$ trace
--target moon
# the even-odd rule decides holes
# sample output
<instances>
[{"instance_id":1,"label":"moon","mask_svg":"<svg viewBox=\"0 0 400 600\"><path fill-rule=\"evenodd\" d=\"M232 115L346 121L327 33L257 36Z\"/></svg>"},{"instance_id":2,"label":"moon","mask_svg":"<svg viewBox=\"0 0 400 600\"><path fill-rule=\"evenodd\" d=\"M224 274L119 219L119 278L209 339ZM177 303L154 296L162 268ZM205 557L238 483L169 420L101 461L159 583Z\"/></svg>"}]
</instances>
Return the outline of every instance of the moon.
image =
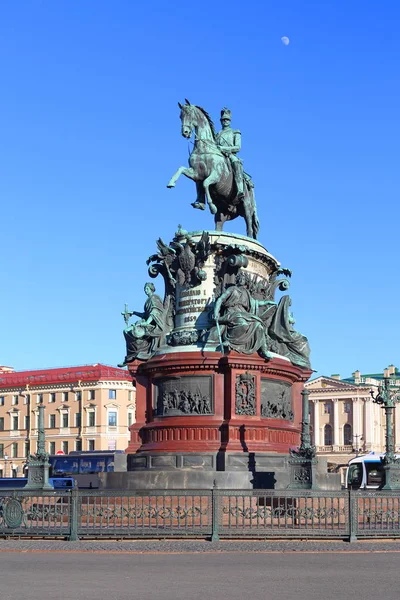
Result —
<instances>
[{"instance_id":1,"label":"moon","mask_svg":"<svg viewBox=\"0 0 400 600\"><path fill-rule=\"evenodd\" d=\"M281 37L281 39L282 43L286 46L288 46L290 42L290 39L286 36L285 36Z\"/></svg>"}]
</instances>

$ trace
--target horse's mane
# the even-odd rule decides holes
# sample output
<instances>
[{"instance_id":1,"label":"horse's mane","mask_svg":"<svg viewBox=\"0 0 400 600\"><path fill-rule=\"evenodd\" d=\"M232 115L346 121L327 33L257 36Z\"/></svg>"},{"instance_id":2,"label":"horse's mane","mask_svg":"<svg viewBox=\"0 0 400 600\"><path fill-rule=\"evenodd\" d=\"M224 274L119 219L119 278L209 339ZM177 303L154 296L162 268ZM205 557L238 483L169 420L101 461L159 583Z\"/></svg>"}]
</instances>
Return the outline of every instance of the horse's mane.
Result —
<instances>
[{"instance_id":1,"label":"horse's mane","mask_svg":"<svg viewBox=\"0 0 400 600\"><path fill-rule=\"evenodd\" d=\"M196 108L202 112L206 118L210 126L214 140L215 140L216 134L215 127L213 121L210 116L207 112L206 110L199 106L196 106Z\"/></svg>"}]
</instances>

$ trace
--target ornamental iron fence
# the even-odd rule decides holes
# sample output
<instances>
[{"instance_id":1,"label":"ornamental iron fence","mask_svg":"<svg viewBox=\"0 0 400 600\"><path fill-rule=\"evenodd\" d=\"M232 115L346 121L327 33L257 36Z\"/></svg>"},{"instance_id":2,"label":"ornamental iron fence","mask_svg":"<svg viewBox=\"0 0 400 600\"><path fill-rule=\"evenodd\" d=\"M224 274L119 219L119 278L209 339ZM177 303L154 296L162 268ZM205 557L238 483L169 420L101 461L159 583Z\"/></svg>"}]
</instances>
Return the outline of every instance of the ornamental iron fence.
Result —
<instances>
[{"instance_id":1,"label":"ornamental iron fence","mask_svg":"<svg viewBox=\"0 0 400 600\"><path fill-rule=\"evenodd\" d=\"M109 538L177 538L242 539L247 538L270 539L274 538L301 539L323 538L355 540L365 538L400 538L400 496L394 491L356 491L348 490L332 491L298 490L224 490L215 488L210 490L147 490L131 491L97 490L45 491L4 490L0 492L0 537L27 538L63 537L71 540Z\"/></svg>"}]
</instances>

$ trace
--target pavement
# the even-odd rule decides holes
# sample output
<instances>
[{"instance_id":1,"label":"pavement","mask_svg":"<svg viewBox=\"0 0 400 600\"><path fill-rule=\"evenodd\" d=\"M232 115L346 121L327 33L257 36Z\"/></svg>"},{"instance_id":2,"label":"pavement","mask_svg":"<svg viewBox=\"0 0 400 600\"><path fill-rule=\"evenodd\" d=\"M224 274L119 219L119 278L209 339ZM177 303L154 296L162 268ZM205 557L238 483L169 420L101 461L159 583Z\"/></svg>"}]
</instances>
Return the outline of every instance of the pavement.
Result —
<instances>
[{"instance_id":1,"label":"pavement","mask_svg":"<svg viewBox=\"0 0 400 600\"><path fill-rule=\"evenodd\" d=\"M0 541L1 581L1 599L16 600L208 600L242 600L248 597L252 600L336 600L340 597L368 600L398 600L399 542L365 543L352 544L336 542L222 542L218 543L178 541L164 542L82 542L70 543L47 541Z\"/></svg>"},{"instance_id":2,"label":"pavement","mask_svg":"<svg viewBox=\"0 0 400 600\"><path fill-rule=\"evenodd\" d=\"M359 552L363 553L400 552L400 539L394 540L364 540L351 543L344 541L310 540L306 541L288 540L270 540L266 541L258 540L225 540L217 542L213 542L202 540L111 540L84 540L76 542L61 540L26 540L14 538L10 539L0 539L0 552L38 552L131 553L172 553L195 553L246 553L250 552L279 553L307 552L316 553L350 553Z\"/></svg>"}]
</instances>

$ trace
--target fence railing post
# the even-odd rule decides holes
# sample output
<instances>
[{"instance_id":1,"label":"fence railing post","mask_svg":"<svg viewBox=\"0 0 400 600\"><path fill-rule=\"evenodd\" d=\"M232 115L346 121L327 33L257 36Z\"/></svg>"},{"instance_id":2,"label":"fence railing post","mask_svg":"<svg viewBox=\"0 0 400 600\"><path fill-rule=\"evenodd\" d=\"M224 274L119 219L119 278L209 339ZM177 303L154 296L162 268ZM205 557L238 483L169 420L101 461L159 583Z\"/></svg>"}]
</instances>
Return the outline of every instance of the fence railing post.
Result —
<instances>
[{"instance_id":1,"label":"fence railing post","mask_svg":"<svg viewBox=\"0 0 400 600\"><path fill-rule=\"evenodd\" d=\"M212 529L211 542L219 541L220 537L219 536L219 489L218 491L216 480L213 481L213 487L211 491L212 509Z\"/></svg>"},{"instance_id":2,"label":"fence railing post","mask_svg":"<svg viewBox=\"0 0 400 600\"><path fill-rule=\"evenodd\" d=\"M69 519L70 523L70 530L69 541L79 541L78 534L78 518L79 514L78 497L79 492L78 489L71 490L70 511Z\"/></svg>"},{"instance_id":3,"label":"fence railing post","mask_svg":"<svg viewBox=\"0 0 400 600\"><path fill-rule=\"evenodd\" d=\"M349 542L351 543L357 541L358 523L358 498L353 490L349 489L349 494L348 498L349 506Z\"/></svg>"}]
</instances>

